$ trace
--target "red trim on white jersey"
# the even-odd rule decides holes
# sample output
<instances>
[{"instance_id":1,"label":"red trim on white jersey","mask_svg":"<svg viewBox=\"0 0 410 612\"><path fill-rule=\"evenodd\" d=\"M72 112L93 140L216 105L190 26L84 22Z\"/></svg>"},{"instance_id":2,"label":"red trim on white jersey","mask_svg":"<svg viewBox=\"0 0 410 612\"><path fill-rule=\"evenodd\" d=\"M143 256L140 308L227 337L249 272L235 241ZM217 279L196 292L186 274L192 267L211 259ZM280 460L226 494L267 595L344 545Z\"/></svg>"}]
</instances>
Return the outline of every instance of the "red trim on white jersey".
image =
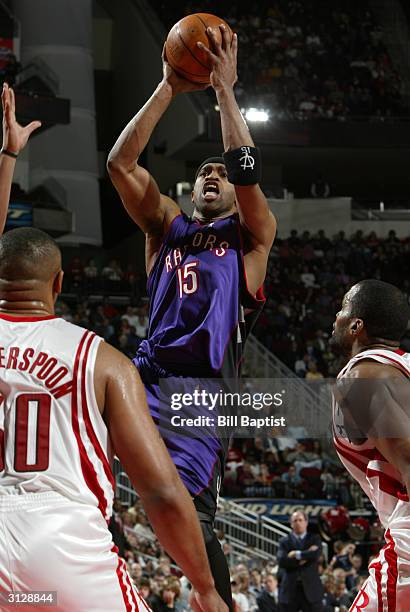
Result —
<instances>
[{"instance_id":1,"label":"red trim on white jersey","mask_svg":"<svg viewBox=\"0 0 410 612\"><path fill-rule=\"evenodd\" d=\"M387 594L388 612L396 612L396 595L398 574L397 557L394 540L389 529L388 529L385 534L386 539L388 543L385 549L385 558L388 564L387 571L387 584L386 588Z\"/></svg>"},{"instance_id":2,"label":"red trim on white jersey","mask_svg":"<svg viewBox=\"0 0 410 612\"><path fill-rule=\"evenodd\" d=\"M410 367L398 360L393 358L392 354L402 357L407 353L399 349L387 349L377 349L377 351L372 349L366 349L359 353L346 364L339 373L337 377L338 379L342 378L344 374L355 366L359 361L366 360L373 360L379 363L384 363L380 360L390 361L394 367L396 367L408 377L410 377Z\"/></svg>"},{"instance_id":3,"label":"red trim on white jersey","mask_svg":"<svg viewBox=\"0 0 410 612\"><path fill-rule=\"evenodd\" d=\"M106 519L107 501L104 492L99 483L97 475L93 465L88 456L81 437L78 413L78 399L80 392L78 381L78 374L82 359L81 354L86 340L89 335L96 336L87 330L82 337L78 347L75 359L73 375L73 383L71 409L72 409L72 427L77 443L80 456L80 462L85 482L97 499L99 508Z\"/></svg>"},{"instance_id":4,"label":"red trim on white jersey","mask_svg":"<svg viewBox=\"0 0 410 612\"><path fill-rule=\"evenodd\" d=\"M337 436L334 430L334 440L337 445L348 452L353 453L367 459L371 460L384 461L388 462L378 450L377 448L369 448L357 449L347 445L342 442L343 438L337 437Z\"/></svg>"},{"instance_id":5,"label":"red trim on white jersey","mask_svg":"<svg viewBox=\"0 0 410 612\"><path fill-rule=\"evenodd\" d=\"M357 612L365 610L365 609L368 604L370 600L366 590L367 585L369 581L368 577L363 584L352 604L348 612Z\"/></svg>"},{"instance_id":6,"label":"red trim on white jersey","mask_svg":"<svg viewBox=\"0 0 410 612\"><path fill-rule=\"evenodd\" d=\"M119 555L117 546L113 545L111 551L117 555L118 561L116 572L127 612L138 612L140 609L140 602L148 612L152 612L147 604L133 584L131 582L130 577L125 562Z\"/></svg>"},{"instance_id":7,"label":"red trim on white jersey","mask_svg":"<svg viewBox=\"0 0 410 612\"><path fill-rule=\"evenodd\" d=\"M375 361L378 361L373 357L379 357L387 360L393 362L394 366L398 369L408 377L410 377L410 369L408 368L403 364L392 357L390 356L378 353L373 353L373 354L362 358L365 359L372 359L372 356ZM394 352L397 354L396 350ZM360 361L360 359L357 360Z\"/></svg>"},{"instance_id":8,"label":"red trim on white jersey","mask_svg":"<svg viewBox=\"0 0 410 612\"><path fill-rule=\"evenodd\" d=\"M139 610L139 605L138 601L141 603L148 612L151 612L150 608L147 605L145 601L141 596L136 588L132 583L124 561L122 561L124 566L125 578L127 585L128 585L132 600L136 607L136 610ZM139 598L137 602L137 597Z\"/></svg>"},{"instance_id":9,"label":"red trim on white jersey","mask_svg":"<svg viewBox=\"0 0 410 612\"><path fill-rule=\"evenodd\" d=\"M367 460L360 461L359 458L349 452L339 445L336 437L334 441L338 453L344 457L344 458L350 462L357 468L366 474L367 468Z\"/></svg>"},{"instance_id":10,"label":"red trim on white jersey","mask_svg":"<svg viewBox=\"0 0 410 612\"><path fill-rule=\"evenodd\" d=\"M38 316L22 316L14 315L16 316L0 313L0 318L10 322L36 322L54 319L59 318L54 315Z\"/></svg>"},{"instance_id":11,"label":"red trim on white jersey","mask_svg":"<svg viewBox=\"0 0 410 612\"><path fill-rule=\"evenodd\" d=\"M380 490L398 499L405 501L409 501L405 486L401 482L389 475L376 469L368 468L368 463L360 461L360 459L349 451L339 445L339 444L336 438L334 442L338 453L354 466L365 474L367 478L377 477L379 481L378 485Z\"/></svg>"},{"instance_id":12,"label":"red trim on white jersey","mask_svg":"<svg viewBox=\"0 0 410 612\"><path fill-rule=\"evenodd\" d=\"M378 612L396 612L398 570L397 557L394 540L389 529L386 530L385 537L387 542L380 552L378 557L369 565L369 570L373 569L376 583L378 602ZM364 584L363 589L365 588L366 584Z\"/></svg>"},{"instance_id":13,"label":"red trim on white jersey","mask_svg":"<svg viewBox=\"0 0 410 612\"><path fill-rule=\"evenodd\" d=\"M132 612L133 608L132 607L132 603L130 603L127 592L127 588L124 582L121 565L121 559L118 555L118 561L116 571L120 587L123 597L126 610L126 612Z\"/></svg>"},{"instance_id":14,"label":"red trim on white jersey","mask_svg":"<svg viewBox=\"0 0 410 612\"><path fill-rule=\"evenodd\" d=\"M378 609L378 611L383 612L382 586L382 577L381 573L382 565L380 561L370 565L369 568L372 566L375 572L375 577L377 589Z\"/></svg>"},{"instance_id":15,"label":"red trim on white jersey","mask_svg":"<svg viewBox=\"0 0 410 612\"><path fill-rule=\"evenodd\" d=\"M113 489L115 489L115 480L107 457L100 444L92 425L87 404L86 383L86 371L87 361L91 344L96 334L92 334L89 338L84 354L82 365L81 388L81 392L83 416L87 433L96 453L97 456L100 460L103 466L105 474Z\"/></svg>"},{"instance_id":16,"label":"red trim on white jersey","mask_svg":"<svg viewBox=\"0 0 410 612\"><path fill-rule=\"evenodd\" d=\"M409 499L405 485L396 479L389 475L383 472L374 469L368 468L366 474L368 478L377 477L379 480L379 486L380 490L400 500L408 502Z\"/></svg>"}]
</instances>

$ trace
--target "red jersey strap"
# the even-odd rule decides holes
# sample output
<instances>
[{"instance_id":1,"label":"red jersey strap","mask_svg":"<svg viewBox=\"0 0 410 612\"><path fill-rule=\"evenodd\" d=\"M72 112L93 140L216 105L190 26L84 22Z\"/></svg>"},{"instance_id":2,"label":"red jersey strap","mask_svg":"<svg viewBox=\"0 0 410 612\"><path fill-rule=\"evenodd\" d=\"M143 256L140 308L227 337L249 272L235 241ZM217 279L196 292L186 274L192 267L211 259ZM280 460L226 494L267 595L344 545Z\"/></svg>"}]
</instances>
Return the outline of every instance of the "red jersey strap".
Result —
<instances>
[{"instance_id":1,"label":"red jersey strap","mask_svg":"<svg viewBox=\"0 0 410 612\"><path fill-rule=\"evenodd\" d=\"M58 317L54 315L38 316L24 316L12 315L0 313L0 319L6 320L6 321L18 323L23 322L36 322L57 319Z\"/></svg>"},{"instance_id":2,"label":"red jersey strap","mask_svg":"<svg viewBox=\"0 0 410 612\"><path fill-rule=\"evenodd\" d=\"M390 350L388 349L376 349L374 350L368 350L358 354L352 359L349 362L341 371L338 376L338 379L351 369L359 362L365 360L373 360L384 365L390 365L401 371L405 376L410 378L410 359L408 365L403 357L409 354L399 349Z\"/></svg>"}]
</instances>

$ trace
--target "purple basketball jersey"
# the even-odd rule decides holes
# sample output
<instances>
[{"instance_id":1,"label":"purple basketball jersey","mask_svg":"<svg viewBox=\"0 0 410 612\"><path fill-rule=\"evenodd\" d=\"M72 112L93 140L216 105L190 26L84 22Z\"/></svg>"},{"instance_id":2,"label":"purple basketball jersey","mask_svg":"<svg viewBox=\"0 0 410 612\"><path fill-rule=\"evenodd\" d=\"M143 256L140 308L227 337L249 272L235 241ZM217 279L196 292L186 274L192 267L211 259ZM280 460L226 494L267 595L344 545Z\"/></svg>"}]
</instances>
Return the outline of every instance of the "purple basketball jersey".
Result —
<instances>
[{"instance_id":1,"label":"purple basketball jersey","mask_svg":"<svg viewBox=\"0 0 410 612\"><path fill-rule=\"evenodd\" d=\"M142 342L134 360L145 386L150 411L183 481L192 495L201 497L207 509L214 513L229 440L210 430L199 429L196 438L185 437L175 432L169 425L171 413L168 395L162 393L160 382L175 377L186 379L205 378L236 379L238 376L245 338L265 300L261 291L255 298L247 291L238 214L206 224L201 224L182 214L174 219L166 236L148 280L148 290L150 298L150 323L147 339ZM245 317L246 310L253 313Z\"/></svg>"},{"instance_id":2,"label":"purple basketball jersey","mask_svg":"<svg viewBox=\"0 0 410 612\"><path fill-rule=\"evenodd\" d=\"M148 279L148 291L151 299L148 338L141 343L136 357L144 357L164 370L177 375L235 378L238 374L243 345L247 332L244 315L245 309L259 310L264 302L263 296L252 297L246 287L239 222L237 214L206 224L201 224L182 214L175 218L164 240L159 254Z\"/></svg>"}]
</instances>

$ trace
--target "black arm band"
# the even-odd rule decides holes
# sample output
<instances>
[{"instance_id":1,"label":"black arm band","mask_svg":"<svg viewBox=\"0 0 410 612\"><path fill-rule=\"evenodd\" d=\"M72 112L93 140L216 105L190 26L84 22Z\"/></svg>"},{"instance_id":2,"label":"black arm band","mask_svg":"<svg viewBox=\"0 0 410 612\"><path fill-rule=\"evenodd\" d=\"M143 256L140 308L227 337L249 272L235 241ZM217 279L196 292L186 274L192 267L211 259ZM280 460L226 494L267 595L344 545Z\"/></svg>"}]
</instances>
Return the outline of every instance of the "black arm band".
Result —
<instances>
[{"instance_id":1,"label":"black arm band","mask_svg":"<svg viewBox=\"0 0 410 612\"><path fill-rule=\"evenodd\" d=\"M0 151L0 153L6 155L15 159L17 159L18 156L19 155L6 149L2 148Z\"/></svg>"},{"instance_id":2,"label":"black arm band","mask_svg":"<svg viewBox=\"0 0 410 612\"><path fill-rule=\"evenodd\" d=\"M228 177L229 182L235 185L243 186L247 186L260 183L262 172L261 158L260 149L256 147L244 146L239 147L239 148L223 153L223 157Z\"/></svg>"}]
</instances>

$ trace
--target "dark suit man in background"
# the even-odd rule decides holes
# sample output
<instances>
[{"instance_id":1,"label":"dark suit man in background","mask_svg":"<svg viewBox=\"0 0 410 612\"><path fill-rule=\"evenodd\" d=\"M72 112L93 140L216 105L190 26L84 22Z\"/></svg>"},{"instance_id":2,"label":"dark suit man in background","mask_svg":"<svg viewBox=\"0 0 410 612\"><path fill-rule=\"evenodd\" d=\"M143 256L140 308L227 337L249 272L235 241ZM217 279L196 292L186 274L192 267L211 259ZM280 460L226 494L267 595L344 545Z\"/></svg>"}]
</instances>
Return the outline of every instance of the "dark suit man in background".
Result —
<instances>
[{"instance_id":1,"label":"dark suit man in background","mask_svg":"<svg viewBox=\"0 0 410 612\"><path fill-rule=\"evenodd\" d=\"M318 561L322 551L321 541L319 535L307 533L308 517L303 511L297 510L291 516L290 522L293 532L279 541L278 560L282 576L279 589L280 612L322 612L323 587L318 572Z\"/></svg>"},{"instance_id":2,"label":"dark suit man in background","mask_svg":"<svg viewBox=\"0 0 410 612\"><path fill-rule=\"evenodd\" d=\"M259 612L278 612L279 609L278 604L278 581L275 575L269 573L265 578L264 583L264 587L260 595L258 595L257 600L258 608Z\"/></svg>"}]
</instances>

